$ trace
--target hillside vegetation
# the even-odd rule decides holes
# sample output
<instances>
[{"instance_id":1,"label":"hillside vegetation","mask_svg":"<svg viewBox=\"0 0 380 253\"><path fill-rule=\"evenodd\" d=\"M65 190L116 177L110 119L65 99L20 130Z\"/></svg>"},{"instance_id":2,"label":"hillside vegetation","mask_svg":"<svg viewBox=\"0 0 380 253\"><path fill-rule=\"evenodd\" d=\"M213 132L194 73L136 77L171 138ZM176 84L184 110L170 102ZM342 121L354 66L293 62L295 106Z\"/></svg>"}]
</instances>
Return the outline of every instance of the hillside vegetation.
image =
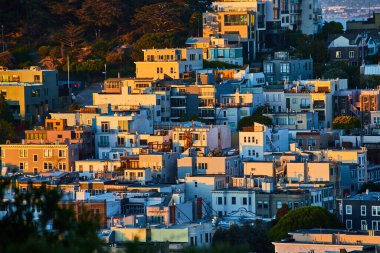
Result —
<instances>
[{"instance_id":1,"label":"hillside vegetation","mask_svg":"<svg viewBox=\"0 0 380 253\"><path fill-rule=\"evenodd\" d=\"M65 0L16 0L12 1L0 0L0 25L3 25L6 51L2 53L2 44L0 48L0 66L6 66L10 68L21 68L35 64L51 69L55 68L61 70L67 70L67 56L70 56L70 69L73 73L100 74L106 64L109 71L109 76L115 76L118 71L124 74L131 74L135 71L133 62L142 58L142 48L182 46L187 36L195 36L200 34L202 25L201 14L209 5L211 1L193 0Z\"/></svg>"}]
</instances>

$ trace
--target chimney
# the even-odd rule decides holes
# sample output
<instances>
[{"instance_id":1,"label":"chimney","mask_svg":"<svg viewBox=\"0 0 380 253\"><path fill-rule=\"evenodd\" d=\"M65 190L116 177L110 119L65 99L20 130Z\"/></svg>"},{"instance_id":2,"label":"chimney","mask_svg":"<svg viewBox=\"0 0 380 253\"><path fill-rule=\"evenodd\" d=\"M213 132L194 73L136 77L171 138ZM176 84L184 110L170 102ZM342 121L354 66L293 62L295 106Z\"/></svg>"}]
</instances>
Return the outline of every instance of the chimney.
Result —
<instances>
[{"instance_id":1,"label":"chimney","mask_svg":"<svg viewBox=\"0 0 380 253\"><path fill-rule=\"evenodd\" d=\"M171 224L175 224L176 222L175 209L175 205L174 200L171 201L170 212L170 222Z\"/></svg>"},{"instance_id":2,"label":"chimney","mask_svg":"<svg viewBox=\"0 0 380 253\"><path fill-rule=\"evenodd\" d=\"M276 162L274 156L273 158L272 170L273 184L273 189L275 190L277 188L277 184L276 171Z\"/></svg>"},{"instance_id":3,"label":"chimney","mask_svg":"<svg viewBox=\"0 0 380 253\"><path fill-rule=\"evenodd\" d=\"M202 198L200 197L198 198L197 199L197 219L201 220L202 218L202 208L203 210L202 202Z\"/></svg>"}]
</instances>

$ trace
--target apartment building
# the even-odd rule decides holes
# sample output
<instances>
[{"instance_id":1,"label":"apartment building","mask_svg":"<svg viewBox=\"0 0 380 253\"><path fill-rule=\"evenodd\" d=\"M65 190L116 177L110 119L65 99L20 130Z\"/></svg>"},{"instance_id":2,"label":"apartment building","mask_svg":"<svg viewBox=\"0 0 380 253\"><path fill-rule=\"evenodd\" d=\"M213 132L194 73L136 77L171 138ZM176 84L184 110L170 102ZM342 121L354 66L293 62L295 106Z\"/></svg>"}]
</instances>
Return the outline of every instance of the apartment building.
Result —
<instances>
[{"instance_id":1,"label":"apartment building","mask_svg":"<svg viewBox=\"0 0 380 253\"><path fill-rule=\"evenodd\" d=\"M139 132L142 134L149 134L153 133L153 124L152 120L148 118L148 115L142 113L145 111L141 111L141 114L133 114L128 116L114 115L102 115L96 116L93 122L93 127L95 134L95 151L96 157L104 159L110 157L111 150L117 148L121 149L121 153L123 154L123 148L132 147L135 142Z\"/></svg>"},{"instance_id":2,"label":"apartment building","mask_svg":"<svg viewBox=\"0 0 380 253\"><path fill-rule=\"evenodd\" d=\"M206 155L199 154L195 156L180 157L177 161L178 168L177 177L178 179L182 179L187 176L206 175L226 175L226 182L229 183L232 177L241 176L242 174L242 169L241 162L239 156L234 154L230 155L221 153L222 154L216 154L210 153Z\"/></svg>"},{"instance_id":3,"label":"apartment building","mask_svg":"<svg viewBox=\"0 0 380 253\"><path fill-rule=\"evenodd\" d=\"M203 48L203 59L210 61L216 61L241 66L243 66L243 47L236 45L229 45L228 40L224 38L206 37L194 37L186 39L186 45L196 48Z\"/></svg>"},{"instance_id":4,"label":"apartment building","mask_svg":"<svg viewBox=\"0 0 380 253\"><path fill-rule=\"evenodd\" d=\"M265 13L261 13L258 9L263 10L256 1L216 1L211 4L215 12L207 12L203 13L203 37L217 37L219 36L228 39L229 44L234 44L239 46L242 45L243 49L244 58L249 61L254 60L257 50L257 43L260 37L256 35L260 29L265 30Z\"/></svg>"},{"instance_id":5,"label":"apartment building","mask_svg":"<svg viewBox=\"0 0 380 253\"><path fill-rule=\"evenodd\" d=\"M93 105L97 106L112 105L112 111L124 111L135 112L143 109L148 111L149 116L153 119L153 122L165 122L170 120L170 90L166 87L160 87L160 85L153 81L152 77L146 78L120 78L107 80L101 93L93 93Z\"/></svg>"},{"instance_id":6,"label":"apartment building","mask_svg":"<svg viewBox=\"0 0 380 253\"><path fill-rule=\"evenodd\" d=\"M85 177L90 179L103 177L106 172L110 172L117 171L121 166L121 162L118 160L107 160L91 159L87 159L85 160L81 160L75 161L75 171L78 172L80 177Z\"/></svg>"},{"instance_id":7,"label":"apartment building","mask_svg":"<svg viewBox=\"0 0 380 253\"><path fill-rule=\"evenodd\" d=\"M347 33L345 34L337 35L335 38L331 39L328 47L330 62L334 63L339 62L344 62L352 66L360 66L365 58L368 54L368 49L367 40L370 38L364 38L358 34L352 33Z\"/></svg>"},{"instance_id":8,"label":"apartment building","mask_svg":"<svg viewBox=\"0 0 380 253\"><path fill-rule=\"evenodd\" d=\"M315 112L276 112L274 113L268 113L262 114L267 117L268 117L272 120L273 124L281 128L286 128L290 130L311 130L315 129L318 124L318 114Z\"/></svg>"},{"instance_id":9,"label":"apartment building","mask_svg":"<svg viewBox=\"0 0 380 253\"><path fill-rule=\"evenodd\" d=\"M23 143L19 144L0 144L2 168L6 167L11 170L19 171L25 173L39 173L53 170L58 171L74 171L75 165L75 161L80 159L79 158L78 144L72 144L68 143L64 144L58 144L54 143L48 144L28 144Z\"/></svg>"},{"instance_id":10,"label":"apartment building","mask_svg":"<svg viewBox=\"0 0 380 253\"><path fill-rule=\"evenodd\" d=\"M185 180L185 184L186 200L192 200L200 198L206 203L211 206L212 200L212 191L222 189L226 187L226 176L222 174L216 175L209 174L209 175L186 176Z\"/></svg>"},{"instance_id":11,"label":"apartment building","mask_svg":"<svg viewBox=\"0 0 380 253\"><path fill-rule=\"evenodd\" d=\"M291 253L306 252L373 252L377 253L380 252L380 236L377 234L372 234L357 232L358 231L352 232L345 230L313 228L315 229L304 229L289 233L290 237L288 240L284 240L280 242L271 242L275 247L275 252L287 252Z\"/></svg>"},{"instance_id":12,"label":"apartment building","mask_svg":"<svg viewBox=\"0 0 380 253\"><path fill-rule=\"evenodd\" d=\"M29 69L9 70L5 68L0 68L0 92L5 98L9 105L15 119L20 120L27 120L31 122L35 122L45 117L50 110L56 110L62 107L59 99L57 77L58 72L55 70L42 70L37 67L30 67Z\"/></svg>"},{"instance_id":13,"label":"apartment building","mask_svg":"<svg viewBox=\"0 0 380 253\"><path fill-rule=\"evenodd\" d=\"M313 58L305 59L300 59L295 57L291 57L288 52L275 52L273 57L269 56L266 60L263 61L263 71L265 75L267 82L272 83L285 83L292 82L298 80L305 80L313 78Z\"/></svg>"},{"instance_id":14,"label":"apartment building","mask_svg":"<svg viewBox=\"0 0 380 253\"><path fill-rule=\"evenodd\" d=\"M44 127L36 127L32 130L25 130L25 144L42 144L59 143L64 144L68 143L73 144L78 144L79 154L80 159L84 159L88 158L92 156L94 151L93 144L93 136L90 127L79 126L75 127L67 127L66 120L56 119L45 119L45 123Z\"/></svg>"},{"instance_id":15,"label":"apartment building","mask_svg":"<svg viewBox=\"0 0 380 253\"><path fill-rule=\"evenodd\" d=\"M135 62L136 66L136 78L143 78L164 79L169 78L176 79L180 79L183 73L198 70L203 68L203 53L202 49L196 48L174 48L170 49L144 49L144 60L140 62Z\"/></svg>"},{"instance_id":16,"label":"apartment building","mask_svg":"<svg viewBox=\"0 0 380 253\"><path fill-rule=\"evenodd\" d=\"M244 160L264 160L264 152L281 152L289 150L289 142L288 129L282 129L275 127L272 128L255 122L252 127L243 127L243 130L239 132L239 151L240 157Z\"/></svg>"},{"instance_id":17,"label":"apartment building","mask_svg":"<svg viewBox=\"0 0 380 253\"><path fill-rule=\"evenodd\" d=\"M257 107L261 105L261 104L256 103L257 99L255 99L255 96L260 96L259 94L245 93L241 93L236 89L235 93L229 94L221 94L216 109L216 123L222 125L229 125L232 131L237 131L238 122L244 117L252 115L252 114Z\"/></svg>"},{"instance_id":18,"label":"apartment building","mask_svg":"<svg viewBox=\"0 0 380 253\"><path fill-rule=\"evenodd\" d=\"M347 89L347 80L336 80L311 80L296 82L290 86L285 90L285 94L286 108L288 111L303 112L316 112L318 115L318 126L314 127L323 128L332 128L333 112L333 96L337 90Z\"/></svg>"},{"instance_id":19,"label":"apartment building","mask_svg":"<svg viewBox=\"0 0 380 253\"><path fill-rule=\"evenodd\" d=\"M212 192L212 208L216 213L217 217L240 215L247 217L248 216L254 217L256 213L256 207L255 192L253 189L235 188L226 188L228 189L214 190Z\"/></svg>"},{"instance_id":20,"label":"apartment building","mask_svg":"<svg viewBox=\"0 0 380 253\"><path fill-rule=\"evenodd\" d=\"M370 193L368 189L366 192L352 196L340 199L339 202L339 216L340 220L347 230L366 231L371 230L376 231L380 231L380 192L371 192Z\"/></svg>"},{"instance_id":21,"label":"apartment building","mask_svg":"<svg viewBox=\"0 0 380 253\"><path fill-rule=\"evenodd\" d=\"M210 151L227 149L231 147L231 131L229 126L225 125L195 125L193 122L193 125L188 127L184 126L182 127L174 127L172 130L172 134L173 138L172 140L173 152L183 152L191 147L203 149L204 154L206 154Z\"/></svg>"}]
</instances>

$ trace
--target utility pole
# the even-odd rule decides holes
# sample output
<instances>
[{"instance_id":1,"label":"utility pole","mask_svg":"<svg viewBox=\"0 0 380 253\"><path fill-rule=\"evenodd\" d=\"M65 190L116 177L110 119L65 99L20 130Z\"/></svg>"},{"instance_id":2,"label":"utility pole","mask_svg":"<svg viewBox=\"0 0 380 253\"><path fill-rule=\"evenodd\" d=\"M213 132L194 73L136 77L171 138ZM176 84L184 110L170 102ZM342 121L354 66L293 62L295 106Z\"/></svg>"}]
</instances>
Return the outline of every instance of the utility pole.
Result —
<instances>
[{"instance_id":1,"label":"utility pole","mask_svg":"<svg viewBox=\"0 0 380 253\"><path fill-rule=\"evenodd\" d=\"M67 71L68 69L67 76L67 88L70 89L69 81L70 79L70 65L69 56L67 56Z\"/></svg>"},{"instance_id":2,"label":"utility pole","mask_svg":"<svg viewBox=\"0 0 380 253\"><path fill-rule=\"evenodd\" d=\"M104 70L103 74L105 75L105 81L107 78L107 66L108 65L104 64Z\"/></svg>"},{"instance_id":3,"label":"utility pole","mask_svg":"<svg viewBox=\"0 0 380 253\"><path fill-rule=\"evenodd\" d=\"M4 34L4 27L2 23L1 27L2 41L2 52L6 51L5 50Z\"/></svg>"}]
</instances>

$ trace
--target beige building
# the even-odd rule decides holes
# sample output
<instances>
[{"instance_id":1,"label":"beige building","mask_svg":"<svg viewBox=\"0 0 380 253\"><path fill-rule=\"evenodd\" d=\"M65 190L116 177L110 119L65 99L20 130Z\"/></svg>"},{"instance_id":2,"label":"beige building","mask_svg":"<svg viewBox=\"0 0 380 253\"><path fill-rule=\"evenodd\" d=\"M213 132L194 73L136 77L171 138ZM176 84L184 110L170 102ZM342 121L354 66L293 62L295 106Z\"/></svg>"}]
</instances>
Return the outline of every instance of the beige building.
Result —
<instances>
[{"instance_id":1,"label":"beige building","mask_svg":"<svg viewBox=\"0 0 380 253\"><path fill-rule=\"evenodd\" d=\"M78 144L4 144L0 145L2 168L7 167L12 170L14 169L26 173L35 173L44 172L52 170L59 171L74 171L75 165L75 161L79 159Z\"/></svg>"},{"instance_id":2,"label":"beige building","mask_svg":"<svg viewBox=\"0 0 380 253\"><path fill-rule=\"evenodd\" d=\"M12 111L15 119L25 119L34 122L40 117L46 116L49 110L54 110L60 108L57 79L57 70L41 70L37 67L30 67L30 69L15 70L11 70L0 68L0 94L3 94Z\"/></svg>"},{"instance_id":3,"label":"beige building","mask_svg":"<svg viewBox=\"0 0 380 253\"><path fill-rule=\"evenodd\" d=\"M142 78L165 79L165 78L180 79L182 74L186 72L190 72L194 70L199 70L203 68L203 53L202 49L192 48L174 48L170 49L147 49L143 50L144 54L144 61L139 62L135 62L136 66L136 78Z\"/></svg>"},{"instance_id":4,"label":"beige building","mask_svg":"<svg viewBox=\"0 0 380 253\"><path fill-rule=\"evenodd\" d=\"M281 253L312 252L318 253L333 252L341 253L350 252L371 252L376 253L380 252L380 236L376 234L370 235L367 233L361 233L357 232L353 233L347 231L330 229L326 229L314 228L316 229L300 230L295 232L289 233L292 239L279 242L273 242L275 248L275 252Z\"/></svg>"}]
</instances>

